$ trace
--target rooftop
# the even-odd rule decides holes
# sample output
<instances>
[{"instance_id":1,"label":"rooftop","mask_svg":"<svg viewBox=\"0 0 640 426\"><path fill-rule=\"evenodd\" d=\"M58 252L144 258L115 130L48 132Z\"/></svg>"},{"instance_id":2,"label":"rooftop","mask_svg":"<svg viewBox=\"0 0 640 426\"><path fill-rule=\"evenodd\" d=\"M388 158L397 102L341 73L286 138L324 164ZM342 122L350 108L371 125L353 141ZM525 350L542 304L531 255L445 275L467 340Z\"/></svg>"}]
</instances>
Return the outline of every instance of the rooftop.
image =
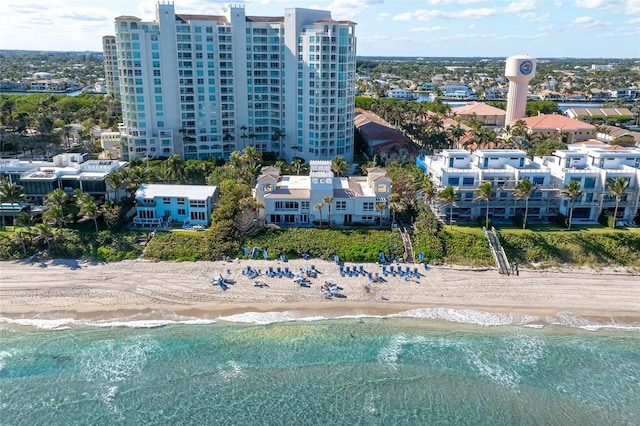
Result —
<instances>
[{"instance_id":1,"label":"rooftop","mask_svg":"<svg viewBox=\"0 0 640 426\"><path fill-rule=\"evenodd\" d=\"M217 186L199 185L175 185L153 184L145 184L140 186L136 192L136 199L152 199L158 197L181 197L196 200L203 200L214 195L217 189Z\"/></svg>"},{"instance_id":2,"label":"rooftop","mask_svg":"<svg viewBox=\"0 0 640 426\"><path fill-rule=\"evenodd\" d=\"M585 131L592 131L595 127L593 125L569 118L563 115L557 114L541 114L541 115L523 118L520 120L524 121L527 127L533 130L540 129L560 129L570 131L580 130Z\"/></svg>"}]
</instances>

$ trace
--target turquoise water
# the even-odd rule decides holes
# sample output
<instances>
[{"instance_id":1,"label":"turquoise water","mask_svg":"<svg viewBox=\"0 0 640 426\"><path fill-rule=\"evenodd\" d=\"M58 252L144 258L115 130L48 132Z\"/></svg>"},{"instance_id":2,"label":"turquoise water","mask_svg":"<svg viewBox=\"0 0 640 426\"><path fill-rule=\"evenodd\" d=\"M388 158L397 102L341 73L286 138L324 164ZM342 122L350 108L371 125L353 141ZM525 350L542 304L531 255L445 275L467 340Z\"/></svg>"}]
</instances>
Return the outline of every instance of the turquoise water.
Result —
<instances>
[{"instance_id":1,"label":"turquoise water","mask_svg":"<svg viewBox=\"0 0 640 426\"><path fill-rule=\"evenodd\" d=\"M365 318L275 323L266 325L222 323L202 324L174 324L156 328L76 326L55 332L10 324L0 325L0 424L5 425L111 425L117 424L290 425L638 425L640 417L640 332L588 331L552 326L541 329L514 326L486 327L407 318Z\"/></svg>"}]
</instances>

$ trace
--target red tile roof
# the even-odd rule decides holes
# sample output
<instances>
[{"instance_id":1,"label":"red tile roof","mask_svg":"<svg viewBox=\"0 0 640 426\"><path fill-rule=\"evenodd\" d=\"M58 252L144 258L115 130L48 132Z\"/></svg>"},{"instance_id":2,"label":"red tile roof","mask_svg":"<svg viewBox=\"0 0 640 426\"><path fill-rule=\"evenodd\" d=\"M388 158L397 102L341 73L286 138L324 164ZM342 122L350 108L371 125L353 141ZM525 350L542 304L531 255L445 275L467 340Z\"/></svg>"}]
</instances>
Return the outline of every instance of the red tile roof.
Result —
<instances>
[{"instance_id":1,"label":"red tile roof","mask_svg":"<svg viewBox=\"0 0 640 426\"><path fill-rule=\"evenodd\" d=\"M569 118L563 115L557 114L543 114L536 116L529 117L521 119L525 122L527 127L533 130L553 129L556 130L560 129L569 131L582 130L592 131L595 127L593 125Z\"/></svg>"},{"instance_id":2,"label":"red tile roof","mask_svg":"<svg viewBox=\"0 0 640 426\"><path fill-rule=\"evenodd\" d=\"M451 111L456 114L461 115L471 115L475 114L477 116L506 116L506 111L496 107L491 106L481 102L470 102L465 105L458 107L452 108Z\"/></svg>"}]
</instances>

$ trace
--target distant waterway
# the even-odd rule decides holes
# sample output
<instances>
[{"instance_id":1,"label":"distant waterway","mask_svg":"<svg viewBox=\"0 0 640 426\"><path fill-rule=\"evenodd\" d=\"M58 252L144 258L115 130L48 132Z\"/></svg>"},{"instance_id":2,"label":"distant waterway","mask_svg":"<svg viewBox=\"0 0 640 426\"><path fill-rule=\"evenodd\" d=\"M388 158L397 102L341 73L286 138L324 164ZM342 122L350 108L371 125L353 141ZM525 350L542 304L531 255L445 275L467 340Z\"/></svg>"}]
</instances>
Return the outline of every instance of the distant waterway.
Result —
<instances>
[{"instance_id":1,"label":"distant waterway","mask_svg":"<svg viewBox=\"0 0 640 426\"><path fill-rule=\"evenodd\" d=\"M604 104L600 102L581 102L559 101L554 101L558 103L559 108L563 113L572 108L601 108ZM449 105L454 108L466 105L468 102L472 102L472 100L443 100L443 102ZM417 99L417 101L422 102L433 102L433 98L428 94L420 94ZM485 102L480 100L476 100L474 101Z\"/></svg>"},{"instance_id":2,"label":"distant waterway","mask_svg":"<svg viewBox=\"0 0 640 426\"><path fill-rule=\"evenodd\" d=\"M0 91L0 95L19 95L40 94L49 94L58 95L77 96L84 92L84 89L80 89L75 91L63 92L44 92L22 91Z\"/></svg>"}]
</instances>

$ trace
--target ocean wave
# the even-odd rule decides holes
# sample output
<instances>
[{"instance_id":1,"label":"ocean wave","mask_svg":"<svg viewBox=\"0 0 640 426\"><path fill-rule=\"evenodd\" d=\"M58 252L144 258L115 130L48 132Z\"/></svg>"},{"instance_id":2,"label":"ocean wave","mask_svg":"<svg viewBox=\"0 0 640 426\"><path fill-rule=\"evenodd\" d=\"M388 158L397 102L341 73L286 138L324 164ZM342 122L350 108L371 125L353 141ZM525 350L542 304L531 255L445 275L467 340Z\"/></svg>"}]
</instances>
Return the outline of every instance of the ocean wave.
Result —
<instances>
[{"instance_id":1,"label":"ocean wave","mask_svg":"<svg viewBox=\"0 0 640 426\"><path fill-rule=\"evenodd\" d=\"M549 316L544 319L550 324L574 328L578 328L590 331L610 330L613 331L625 331L640 332L640 324L607 323L596 322L574 314L570 312L560 312L554 316Z\"/></svg>"},{"instance_id":2,"label":"ocean wave","mask_svg":"<svg viewBox=\"0 0 640 426\"><path fill-rule=\"evenodd\" d=\"M297 311L285 311L281 312L248 312L227 316L217 318L218 321L253 324L259 324L263 325L281 322L300 321L319 321L328 319L327 317L321 316L301 316Z\"/></svg>"},{"instance_id":3,"label":"ocean wave","mask_svg":"<svg viewBox=\"0 0 640 426\"><path fill-rule=\"evenodd\" d=\"M45 319L35 318L31 319L25 318L16 318L18 319L0 317L0 323L31 327L41 330L59 331L69 329L75 326L86 327L118 327L141 328L155 328L175 324L198 325L205 325L215 323L214 320L194 318L190 318L167 320L127 320L129 319L99 321L95 320L78 320L69 318L53 319Z\"/></svg>"},{"instance_id":4,"label":"ocean wave","mask_svg":"<svg viewBox=\"0 0 640 426\"><path fill-rule=\"evenodd\" d=\"M539 320L537 316L515 313L492 313L483 311L471 310L460 310L449 308L421 308L388 315L387 317L406 317L426 319L435 319L467 324L486 326L523 325L529 324Z\"/></svg>"}]
</instances>

